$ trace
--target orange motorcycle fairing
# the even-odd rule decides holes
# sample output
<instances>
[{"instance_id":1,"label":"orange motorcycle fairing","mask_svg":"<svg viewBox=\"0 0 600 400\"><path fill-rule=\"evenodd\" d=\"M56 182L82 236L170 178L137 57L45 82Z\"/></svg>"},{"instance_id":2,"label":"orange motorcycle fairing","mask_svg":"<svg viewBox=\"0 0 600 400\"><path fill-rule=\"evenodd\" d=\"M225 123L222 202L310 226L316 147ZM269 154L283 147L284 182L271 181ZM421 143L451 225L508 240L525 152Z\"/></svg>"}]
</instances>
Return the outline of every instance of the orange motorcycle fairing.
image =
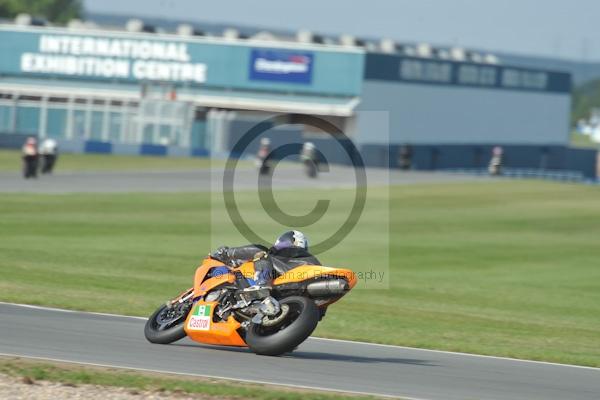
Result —
<instances>
[{"instance_id":1,"label":"orange motorcycle fairing","mask_svg":"<svg viewBox=\"0 0 600 400\"><path fill-rule=\"evenodd\" d=\"M255 274L254 261L248 261L239 266L238 270L240 271L245 278L253 279Z\"/></svg>"},{"instance_id":2,"label":"orange motorcycle fairing","mask_svg":"<svg viewBox=\"0 0 600 400\"><path fill-rule=\"evenodd\" d=\"M234 283L235 279L234 275L230 273L220 274L219 275L205 280L206 276L212 267L224 267L230 269L219 261L207 257L196 270L194 280L194 298L206 295L210 290L224 283Z\"/></svg>"},{"instance_id":3,"label":"orange motorcycle fairing","mask_svg":"<svg viewBox=\"0 0 600 400\"><path fill-rule=\"evenodd\" d=\"M211 302L197 301L194 305L191 311L186 318L184 329L186 333L192 340L209 344L244 347L248 346L237 331L241 324L235 320L231 315L226 322L213 322L213 315L218 302Z\"/></svg>"}]
</instances>

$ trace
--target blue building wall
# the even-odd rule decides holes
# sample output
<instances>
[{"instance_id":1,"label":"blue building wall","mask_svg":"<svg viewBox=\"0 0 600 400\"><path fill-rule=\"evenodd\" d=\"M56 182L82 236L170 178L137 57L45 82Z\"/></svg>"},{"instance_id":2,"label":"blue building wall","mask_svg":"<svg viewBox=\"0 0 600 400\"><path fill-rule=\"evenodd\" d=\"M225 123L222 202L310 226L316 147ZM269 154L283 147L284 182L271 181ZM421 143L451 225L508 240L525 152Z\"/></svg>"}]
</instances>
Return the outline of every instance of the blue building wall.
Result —
<instances>
[{"instance_id":1,"label":"blue building wall","mask_svg":"<svg viewBox=\"0 0 600 400\"><path fill-rule=\"evenodd\" d=\"M382 54L367 54L362 96L358 109L358 117L355 137L366 163L372 166L398 168L399 148L409 144L413 151L412 168L418 170L487 169L493 147L500 144L504 149L504 162L507 168L579 171L588 178L596 177L596 150L569 148L569 132L571 100L571 75L565 72L434 59L428 59Z\"/></svg>"},{"instance_id":2,"label":"blue building wall","mask_svg":"<svg viewBox=\"0 0 600 400\"><path fill-rule=\"evenodd\" d=\"M420 58L397 55L369 53L365 61L365 80L393 82L406 82L422 84L469 87L474 88L488 88L559 93L571 93L571 74L566 72L501 65L485 64L462 61Z\"/></svg>"},{"instance_id":3,"label":"blue building wall","mask_svg":"<svg viewBox=\"0 0 600 400\"><path fill-rule=\"evenodd\" d=\"M323 95L354 96L360 94L364 64L364 53L356 49L331 48L298 44L291 48L282 44L246 41L229 42L224 39L188 38L175 35L98 31L74 31L60 28L0 26L0 75L24 77L36 77L131 83L144 81L144 74L156 67L165 68L198 68L199 73L188 79L179 79L174 75L156 81L168 81L180 85L263 91L309 93ZM177 49L171 58L160 57L149 51L141 52L155 44ZM128 64L126 73L116 67L116 62ZM63 66L49 66L46 62L57 61ZM92 63L94 67L85 68L84 62ZM70 63L77 66L69 69L63 65ZM133 53L130 48L140 49ZM262 70L257 60L262 61ZM66 42L59 46L60 41Z\"/></svg>"}]
</instances>

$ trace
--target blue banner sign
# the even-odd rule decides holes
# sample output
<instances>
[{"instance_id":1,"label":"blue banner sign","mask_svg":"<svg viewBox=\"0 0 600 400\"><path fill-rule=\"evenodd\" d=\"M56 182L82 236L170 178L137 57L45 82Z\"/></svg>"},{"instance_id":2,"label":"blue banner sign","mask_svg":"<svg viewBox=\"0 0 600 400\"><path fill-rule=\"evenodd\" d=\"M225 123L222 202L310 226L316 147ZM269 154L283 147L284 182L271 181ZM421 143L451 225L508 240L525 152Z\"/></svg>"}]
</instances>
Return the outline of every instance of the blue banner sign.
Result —
<instances>
[{"instance_id":1,"label":"blue banner sign","mask_svg":"<svg viewBox=\"0 0 600 400\"><path fill-rule=\"evenodd\" d=\"M252 49L249 70L249 76L251 80L273 81L278 82L306 84L310 84L312 80L313 58L313 54L309 52L288 51L264 49Z\"/></svg>"},{"instance_id":2,"label":"blue banner sign","mask_svg":"<svg viewBox=\"0 0 600 400\"><path fill-rule=\"evenodd\" d=\"M569 93L571 89L571 77L569 73L531 69L518 67L429 59L379 54L368 54L366 60L365 79L419 83L442 85L466 86L473 87L565 93Z\"/></svg>"}]
</instances>

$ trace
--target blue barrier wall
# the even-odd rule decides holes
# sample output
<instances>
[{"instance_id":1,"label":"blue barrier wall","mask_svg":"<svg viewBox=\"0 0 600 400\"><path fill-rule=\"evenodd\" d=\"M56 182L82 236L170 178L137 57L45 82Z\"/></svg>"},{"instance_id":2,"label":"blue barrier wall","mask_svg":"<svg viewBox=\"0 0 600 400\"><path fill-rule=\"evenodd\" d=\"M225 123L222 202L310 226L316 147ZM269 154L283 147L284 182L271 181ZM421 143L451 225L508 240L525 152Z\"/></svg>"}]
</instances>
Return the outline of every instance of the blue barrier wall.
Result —
<instances>
[{"instance_id":1,"label":"blue barrier wall","mask_svg":"<svg viewBox=\"0 0 600 400\"><path fill-rule=\"evenodd\" d=\"M84 147L84 152L89 153L103 153L108 154L112 153L112 143L107 142L93 141L86 141Z\"/></svg>"},{"instance_id":2,"label":"blue barrier wall","mask_svg":"<svg viewBox=\"0 0 600 400\"><path fill-rule=\"evenodd\" d=\"M502 145L503 151L503 164L506 168L573 171L580 172L584 177L593 179L597 177L597 157L598 151L594 149L569 148L564 146L510 145ZM453 169L478 170L487 168L491 157L493 146L489 145L412 145L412 170L444 170ZM366 144L361 146L360 151L366 165L373 167L394 168L399 168L401 145L386 146L377 144Z\"/></svg>"},{"instance_id":3,"label":"blue barrier wall","mask_svg":"<svg viewBox=\"0 0 600 400\"><path fill-rule=\"evenodd\" d=\"M165 146L149 144L141 144L140 147L140 154L143 155L163 156L167 155L167 147Z\"/></svg>"}]
</instances>

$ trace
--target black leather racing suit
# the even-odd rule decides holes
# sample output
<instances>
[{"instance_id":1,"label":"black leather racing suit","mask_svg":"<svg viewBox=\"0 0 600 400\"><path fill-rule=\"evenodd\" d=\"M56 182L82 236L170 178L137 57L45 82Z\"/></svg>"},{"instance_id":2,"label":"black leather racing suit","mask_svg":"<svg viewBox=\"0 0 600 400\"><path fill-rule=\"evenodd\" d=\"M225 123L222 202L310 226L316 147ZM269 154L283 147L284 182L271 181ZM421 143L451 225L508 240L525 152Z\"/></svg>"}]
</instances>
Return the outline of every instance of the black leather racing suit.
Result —
<instances>
[{"instance_id":1,"label":"black leather racing suit","mask_svg":"<svg viewBox=\"0 0 600 400\"><path fill-rule=\"evenodd\" d=\"M269 249L264 246L255 244L248 244L250 245L228 248L221 248L211 256L230 266L238 266L250 260L254 260L255 274L255 284L262 286L270 284L275 277L301 265L321 265L318 259L311 254L305 249L297 247L292 247L280 249L271 248Z\"/></svg>"}]
</instances>

